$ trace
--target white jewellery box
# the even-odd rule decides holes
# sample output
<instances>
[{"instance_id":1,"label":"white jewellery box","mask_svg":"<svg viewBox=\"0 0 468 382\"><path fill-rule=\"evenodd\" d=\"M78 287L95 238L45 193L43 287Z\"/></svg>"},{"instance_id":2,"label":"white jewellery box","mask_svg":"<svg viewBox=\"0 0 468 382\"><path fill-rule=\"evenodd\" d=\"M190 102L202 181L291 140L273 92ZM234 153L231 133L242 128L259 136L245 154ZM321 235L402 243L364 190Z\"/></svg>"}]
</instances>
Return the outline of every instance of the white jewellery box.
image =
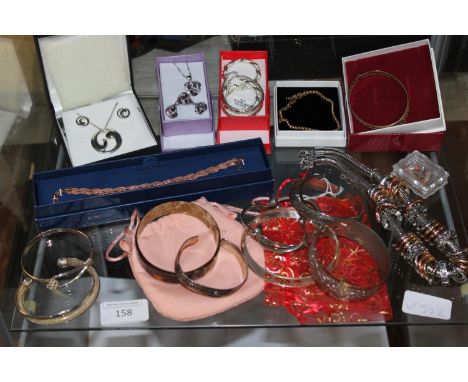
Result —
<instances>
[{"instance_id":1,"label":"white jewellery box","mask_svg":"<svg viewBox=\"0 0 468 382\"><path fill-rule=\"evenodd\" d=\"M130 153L136 156L156 152L157 140L133 91L126 37L122 36L55 36L38 38L38 43L49 94L64 144L72 165L76 166L116 157L126 157Z\"/></svg>"},{"instance_id":2,"label":"white jewellery box","mask_svg":"<svg viewBox=\"0 0 468 382\"><path fill-rule=\"evenodd\" d=\"M341 85L339 81L301 81L277 81L274 87L274 113L275 147L346 147L346 123L343 105ZM316 128L316 130L296 129L288 127L285 121L280 121L280 110L282 110L283 118L289 121L290 125L309 128ZM319 115L331 117L325 120L326 124L331 126L329 130L321 129L320 118L315 118ZM290 97L297 97L297 105L292 101ZM317 92L312 94L309 92Z\"/></svg>"}]
</instances>

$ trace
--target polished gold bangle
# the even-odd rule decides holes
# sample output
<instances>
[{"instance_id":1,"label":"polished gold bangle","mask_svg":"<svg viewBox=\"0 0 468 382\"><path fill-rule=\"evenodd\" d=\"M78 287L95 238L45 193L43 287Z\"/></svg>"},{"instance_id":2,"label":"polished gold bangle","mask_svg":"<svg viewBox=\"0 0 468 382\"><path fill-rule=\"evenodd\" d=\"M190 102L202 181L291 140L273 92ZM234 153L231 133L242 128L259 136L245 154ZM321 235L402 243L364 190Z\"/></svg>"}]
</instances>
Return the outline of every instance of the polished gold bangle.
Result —
<instances>
[{"instance_id":1,"label":"polished gold bangle","mask_svg":"<svg viewBox=\"0 0 468 382\"><path fill-rule=\"evenodd\" d=\"M381 70L373 70L360 74L354 79L349 88L348 95L348 101L349 109L354 117L359 123L368 128L375 130L394 126L399 125L405 123L407 117L409 113L410 105L410 100L408 92L401 80L392 74ZM405 94L406 98L406 106L404 111L402 115L395 121L389 124L385 125L378 125L367 122L360 117L352 108L351 97L353 91L358 83L363 79L369 77L373 77L378 76L388 78L396 82L403 90Z\"/></svg>"},{"instance_id":2,"label":"polished gold bangle","mask_svg":"<svg viewBox=\"0 0 468 382\"><path fill-rule=\"evenodd\" d=\"M141 260L141 264L149 275L156 279L172 283L179 283L176 273L158 267L152 263L144 254L139 243L139 238L148 224L165 216L173 214L182 214L194 217L202 222L210 231L215 241L216 247L213 253L205 264L193 270L185 272L188 277L194 280L203 276L214 266L216 258L218 254L221 243L221 234L218 225L212 216L204 209L193 203L181 201L163 203L149 211L143 218L140 223L136 232L136 238L135 240L138 251L137 252Z\"/></svg>"},{"instance_id":3,"label":"polished gold bangle","mask_svg":"<svg viewBox=\"0 0 468 382\"><path fill-rule=\"evenodd\" d=\"M52 236L60 234L71 234L80 237L86 241L86 243L89 247L89 255L88 260L93 258L93 246L91 241L87 235L80 231L69 228L55 228L40 233L31 240L24 249L21 255L21 265L23 274L29 279L37 283L46 284L48 289L52 290L65 287L71 284L75 281L79 279L86 270L84 267L78 266L71 270L57 274L47 279L34 276L32 272L28 271L26 264L26 258L32 248L43 240ZM59 280L77 273L74 278L62 284L59 284ZM57 264L60 268L64 268L63 259L59 259ZM85 265L85 262L81 263Z\"/></svg>"},{"instance_id":4,"label":"polished gold bangle","mask_svg":"<svg viewBox=\"0 0 468 382\"><path fill-rule=\"evenodd\" d=\"M41 325L52 325L65 323L77 318L88 310L94 303L99 293L100 285L99 277L92 265L92 260L90 259L84 262L81 260L74 258L63 258L60 262L60 266L65 267L74 267L84 269L92 278L92 287L81 303L77 306L71 309L60 312L54 315L42 316L32 314L25 308L25 299L34 280L28 277L24 279L18 289L17 289L15 301L18 312L27 319L32 322Z\"/></svg>"},{"instance_id":5,"label":"polished gold bangle","mask_svg":"<svg viewBox=\"0 0 468 382\"><path fill-rule=\"evenodd\" d=\"M288 119L284 117L283 113L288 110L299 100L309 95L314 95L319 97L323 100L329 103L331 107L331 114L334 121L336 125L336 130L340 130L340 123L335 114L334 107L334 101L324 95L320 91L314 90L307 90L302 92L298 93L286 98L288 100L288 104L279 110L279 123L285 123L289 128L294 130L311 131L316 131L321 129L309 128L311 127L296 126L291 124Z\"/></svg>"}]
</instances>

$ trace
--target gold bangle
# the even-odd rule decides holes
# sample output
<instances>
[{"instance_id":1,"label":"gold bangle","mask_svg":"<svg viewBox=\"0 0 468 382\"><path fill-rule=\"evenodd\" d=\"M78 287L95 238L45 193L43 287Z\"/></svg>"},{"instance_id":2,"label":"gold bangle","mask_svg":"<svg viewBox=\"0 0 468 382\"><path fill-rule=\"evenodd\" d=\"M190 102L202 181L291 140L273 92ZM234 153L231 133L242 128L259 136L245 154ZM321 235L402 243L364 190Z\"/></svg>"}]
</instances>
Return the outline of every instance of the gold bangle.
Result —
<instances>
[{"instance_id":1,"label":"gold bangle","mask_svg":"<svg viewBox=\"0 0 468 382\"><path fill-rule=\"evenodd\" d=\"M331 114L334 121L336 125L336 130L340 130L340 123L337 118L334 111L334 101L324 95L320 91L314 90L307 90L302 92L298 93L286 98L289 101L287 105L283 107L279 110L279 123L285 123L289 128L294 130L311 131L316 131L321 129L316 129L308 127L292 125L287 118L284 117L283 113L288 110L299 100L309 95L315 95L319 97L323 100L329 103L331 107Z\"/></svg>"},{"instance_id":2,"label":"gold bangle","mask_svg":"<svg viewBox=\"0 0 468 382\"><path fill-rule=\"evenodd\" d=\"M406 118L409 114L410 104L409 94L401 80L392 74L381 70L373 70L358 75L353 81L350 86L348 93L348 101L349 109L354 117L359 123L368 128L375 130L394 126L405 123ZM405 94L406 98L406 106L404 111L402 115L395 121L389 124L385 125L378 125L367 122L364 120L353 110L351 102L351 97L352 93L356 86L363 78L371 77L378 76L388 78L396 82L403 90Z\"/></svg>"},{"instance_id":3,"label":"gold bangle","mask_svg":"<svg viewBox=\"0 0 468 382\"><path fill-rule=\"evenodd\" d=\"M85 269L92 278L93 285L87 295L79 305L72 309L60 312L54 315L42 316L31 314L25 307L25 298L27 295L34 280L28 277L23 280L16 293L15 301L18 312L27 319L32 322L41 325L52 325L65 323L78 317L88 310L94 303L99 293L100 285L99 277L92 265L92 260L90 259L84 262L81 260L74 258L65 258L61 260L60 265L64 267L76 267Z\"/></svg>"},{"instance_id":4,"label":"gold bangle","mask_svg":"<svg viewBox=\"0 0 468 382\"><path fill-rule=\"evenodd\" d=\"M242 279L237 285L232 287L223 289L211 287L196 282L183 271L180 265L180 258L184 250L190 246L195 244L199 239L198 235L188 239L183 243L177 254L175 261L175 272L179 281L182 286L191 291L199 294L211 297L224 297L232 294L241 288L247 280L248 276L248 266L245 259L240 250L236 245L225 239L221 239L220 249L222 247L229 248L239 264L242 274Z\"/></svg>"},{"instance_id":5,"label":"gold bangle","mask_svg":"<svg viewBox=\"0 0 468 382\"><path fill-rule=\"evenodd\" d=\"M221 243L221 234L218 225L212 216L204 209L193 203L181 201L176 201L165 203L155 207L145 214L136 231L135 240L138 255L141 260L141 264L147 273L154 278L159 280L171 283L179 283L177 273L160 268L152 263L145 255L139 242L140 237L147 225L165 216L173 214L182 214L196 218L204 224L209 230L215 242L215 249L210 257L204 264L193 270L185 272L187 276L193 280L200 278L208 272L214 266L219 250Z\"/></svg>"},{"instance_id":6,"label":"gold bangle","mask_svg":"<svg viewBox=\"0 0 468 382\"><path fill-rule=\"evenodd\" d=\"M82 276L82 274L86 271L84 266L73 267L74 269L55 275L48 279L41 278L34 276L32 272L29 272L26 266L26 257L34 246L42 241L42 240L58 234L69 234L78 236L85 240L89 248L89 256L88 260L92 259L93 255L93 246L91 241L87 235L80 231L69 228L55 228L40 233L31 240L24 249L21 255L21 265L23 274L29 279L37 283L46 284L48 289L52 290L65 287L71 284ZM58 280L59 280L76 273L74 278L60 285ZM63 261L63 259L59 259L57 264L61 268L65 268Z\"/></svg>"}]
</instances>

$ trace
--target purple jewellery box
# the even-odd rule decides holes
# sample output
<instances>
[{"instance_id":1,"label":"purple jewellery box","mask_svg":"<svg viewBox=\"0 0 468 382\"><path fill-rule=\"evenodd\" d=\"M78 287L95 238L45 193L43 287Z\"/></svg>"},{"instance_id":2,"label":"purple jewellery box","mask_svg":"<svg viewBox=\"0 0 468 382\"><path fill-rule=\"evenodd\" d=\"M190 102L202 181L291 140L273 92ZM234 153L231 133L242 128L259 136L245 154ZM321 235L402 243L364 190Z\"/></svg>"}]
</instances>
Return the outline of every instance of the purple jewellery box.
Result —
<instances>
[{"instance_id":1,"label":"purple jewellery box","mask_svg":"<svg viewBox=\"0 0 468 382\"><path fill-rule=\"evenodd\" d=\"M204 54L193 54L191 55L184 55L161 57L157 57L156 62L156 67L159 90L159 101L161 121L161 134L167 137L190 134L208 134L213 131L213 113L209 88ZM190 75L193 82L199 82L201 86L193 94L189 94L186 84L191 82L186 78ZM177 100L182 93L187 93L191 101L186 104L178 103ZM167 108L175 104L176 115L170 116L166 112ZM203 105L202 110L196 108L196 104Z\"/></svg>"},{"instance_id":2,"label":"purple jewellery box","mask_svg":"<svg viewBox=\"0 0 468 382\"><path fill-rule=\"evenodd\" d=\"M33 176L35 218L37 226L42 230L57 227L70 227L79 228L112 223L128 219L135 208L143 214L156 205L173 200L193 201L203 196L214 202L245 206L256 196L271 196L273 189L273 182L271 170L261 139L252 139L230 143L176 151L153 155L112 161L38 173ZM160 184L139 189L132 186L163 181L200 172L210 168L233 160L237 163L181 183ZM52 197L59 189L82 188L102 189L107 188L124 187L120 191L100 196L94 189L92 195L80 194L71 194L66 190L55 204Z\"/></svg>"}]
</instances>

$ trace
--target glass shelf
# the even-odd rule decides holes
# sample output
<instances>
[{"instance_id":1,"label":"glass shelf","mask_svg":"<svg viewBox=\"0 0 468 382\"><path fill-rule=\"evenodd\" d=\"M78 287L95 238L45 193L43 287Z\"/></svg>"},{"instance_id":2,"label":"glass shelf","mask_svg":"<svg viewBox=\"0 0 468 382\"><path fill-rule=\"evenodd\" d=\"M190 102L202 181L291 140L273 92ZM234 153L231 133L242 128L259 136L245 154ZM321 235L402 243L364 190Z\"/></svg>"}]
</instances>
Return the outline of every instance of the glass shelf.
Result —
<instances>
[{"instance_id":1,"label":"glass shelf","mask_svg":"<svg viewBox=\"0 0 468 382\"><path fill-rule=\"evenodd\" d=\"M37 325L29 322L15 311L12 318L10 327L11 331L36 331L142 329L218 328L255 327L283 327L347 325L351 326L372 325L429 325L452 324L468 324L468 300L461 297L459 285L449 287L429 286L394 254L392 271L387 284L393 310L393 318L389 321L382 320L365 322L343 322L337 317L328 319L321 323L301 324L283 307L272 307L265 304L263 292L252 300L224 312L202 320L182 322L165 318L150 305L149 321L141 323L118 326L102 326L100 322L100 304L104 302L133 300L146 298L144 294L132 276L127 259L121 263L106 263L103 256L107 247L112 241L126 226L126 222L103 226L91 227L84 230L91 238L96 250L96 268L100 275L101 287L98 299L90 310L81 317L66 324L50 326ZM448 321L404 314L401 309L404 293L406 289L452 300L452 318ZM296 176L298 171L297 159L300 148L276 148L269 158L277 186L283 179ZM392 164L403 155L386 153L368 153L359 158L371 165L378 163L381 171L388 171ZM439 193L430 199L430 213L446 224L445 215L453 220L452 213L446 200ZM89 277L78 282L72 294L77 299L69 298L67 302L72 306L76 305L90 284ZM41 299L44 305L55 303L61 299ZM386 233L379 232L390 249L390 239ZM46 306L51 312L63 309L63 306Z\"/></svg>"},{"instance_id":2,"label":"glass shelf","mask_svg":"<svg viewBox=\"0 0 468 382\"><path fill-rule=\"evenodd\" d=\"M97 301L87 313L70 323L51 326L34 325L21 317L14 308L14 294L21 278L19 255L25 245L36 233L33 218L33 205L30 173L55 168L63 166L63 149L56 145L56 133L53 116L48 104L42 84L38 85L36 79L27 77L27 83L31 83L33 104L29 114L20 118L12 128L5 144L1 145L0 166L0 180L9 196L0 203L0 217L5 221L0 243L4 245L0 250L0 311L9 332L56 331L79 331L125 329L236 328L332 326L356 326L375 325L388 326L468 324L468 299L462 299L459 285L447 287L429 286L396 256L388 282L388 288L394 317L389 321L379 321L354 323L344 322L328 322L302 325L284 307L270 307L265 304L263 293L251 300L227 311L202 320L182 322L164 318L150 305L149 320L143 323L114 327L100 325L99 303L146 298L133 278L127 261L117 264L106 264L103 255L106 248L125 226L126 222L88 228L84 231L91 237L96 250L95 266L100 276L101 288ZM154 93L153 65L155 54L179 54L206 49L207 56L218 60L220 49L245 49L250 48L267 49L271 47L268 39L229 38L225 36L218 36L198 41L181 40L184 51L173 52L175 41L156 42L148 52L132 52L136 56L132 60L136 89L155 132L160 131L156 108L158 95ZM458 147L461 141L458 136L452 138L448 135L443 150L439 155L431 154L431 158L439 161L451 175L447 185L429 199L431 214L451 229L458 231L460 244L465 247L468 243L462 207L466 207L463 196L466 191L466 182L457 163L457 156L451 147ZM451 319L446 321L404 314L401 309L404 293L407 289L448 299L453 302ZM302 39L300 47L293 37L276 39L270 54L278 59L271 73L282 73L286 70L285 55L304 56L319 54L313 50L317 39ZM270 160L277 187L285 178L298 176L298 153L301 148L274 148ZM403 154L393 153L362 153L355 156L370 166L378 168L385 173L390 173L393 164L402 158ZM23 51L29 49L29 59L35 75L40 77L40 71L31 40L18 39L15 43L23 45ZM215 100L217 95L217 61L207 60L211 91ZM89 284L89 278L84 278L75 284L72 296L82 294ZM58 301L44 299L42 309L51 311L58 307L47 305ZM392 239L384 232L379 232L390 249ZM326 52L328 59L335 53L332 48ZM271 81L285 78L270 76ZM74 301L68 300L63 303L73 305ZM306 68L306 63L301 66L302 74ZM34 291L39 298L43 291ZM233 205L244 206L238 202L233 201ZM310 78L318 77L311 71ZM334 73L334 78L339 78L340 73Z\"/></svg>"}]
</instances>

